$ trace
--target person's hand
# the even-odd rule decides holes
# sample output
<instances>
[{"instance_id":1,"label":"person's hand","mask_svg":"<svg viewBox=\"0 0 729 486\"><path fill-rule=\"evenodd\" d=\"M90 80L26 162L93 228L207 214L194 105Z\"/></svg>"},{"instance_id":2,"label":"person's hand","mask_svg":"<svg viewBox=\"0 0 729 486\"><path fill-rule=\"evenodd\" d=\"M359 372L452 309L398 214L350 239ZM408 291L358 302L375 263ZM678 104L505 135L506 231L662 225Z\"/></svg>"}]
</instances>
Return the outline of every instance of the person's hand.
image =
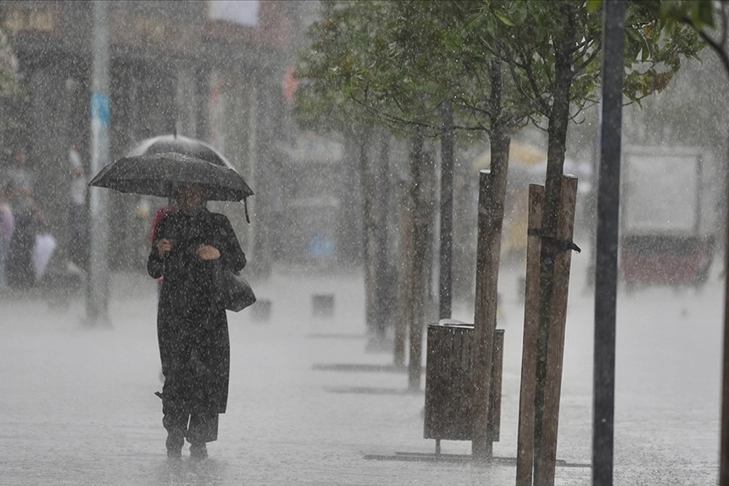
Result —
<instances>
[{"instance_id":1,"label":"person's hand","mask_svg":"<svg viewBox=\"0 0 729 486\"><path fill-rule=\"evenodd\" d=\"M218 249L212 246L208 245L202 245L197 248L196 252L199 257L203 260L216 260L220 258L220 253Z\"/></svg>"},{"instance_id":2,"label":"person's hand","mask_svg":"<svg viewBox=\"0 0 729 486\"><path fill-rule=\"evenodd\" d=\"M172 241L168 239L160 239L157 243L156 245L158 252L161 257L164 257L171 251L172 247Z\"/></svg>"}]
</instances>

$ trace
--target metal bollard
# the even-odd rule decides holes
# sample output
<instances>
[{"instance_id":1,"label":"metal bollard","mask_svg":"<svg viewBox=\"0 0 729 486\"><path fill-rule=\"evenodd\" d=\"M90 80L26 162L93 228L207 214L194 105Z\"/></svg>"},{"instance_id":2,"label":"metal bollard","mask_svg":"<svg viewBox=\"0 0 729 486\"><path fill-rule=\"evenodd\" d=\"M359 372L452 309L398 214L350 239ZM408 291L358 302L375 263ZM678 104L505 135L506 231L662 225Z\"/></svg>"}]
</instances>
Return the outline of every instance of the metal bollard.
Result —
<instances>
[{"instance_id":1,"label":"metal bollard","mask_svg":"<svg viewBox=\"0 0 729 486\"><path fill-rule=\"evenodd\" d=\"M333 294L319 294L312 296L312 315L315 317L324 317L328 318L333 316L335 303L334 296Z\"/></svg>"}]
</instances>

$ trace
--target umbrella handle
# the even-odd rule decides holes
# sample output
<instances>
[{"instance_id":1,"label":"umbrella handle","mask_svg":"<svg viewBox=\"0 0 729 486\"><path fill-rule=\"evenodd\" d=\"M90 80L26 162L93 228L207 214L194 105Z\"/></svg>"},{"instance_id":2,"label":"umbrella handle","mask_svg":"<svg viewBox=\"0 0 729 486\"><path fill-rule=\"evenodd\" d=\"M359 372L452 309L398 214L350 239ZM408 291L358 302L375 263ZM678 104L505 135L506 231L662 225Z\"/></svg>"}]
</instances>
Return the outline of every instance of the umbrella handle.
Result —
<instances>
[{"instance_id":1,"label":"umbrella handle","mask_svg":"<svg viewBox=\"0 0 729 486\"><path fill-rule=\"evenodd\" d=\"M245 217L246 217L246 221L249 225L250 224L250 220L248 211L247 202L247 198L244 198L243 201Z\"/></svg>"}]
</instances>

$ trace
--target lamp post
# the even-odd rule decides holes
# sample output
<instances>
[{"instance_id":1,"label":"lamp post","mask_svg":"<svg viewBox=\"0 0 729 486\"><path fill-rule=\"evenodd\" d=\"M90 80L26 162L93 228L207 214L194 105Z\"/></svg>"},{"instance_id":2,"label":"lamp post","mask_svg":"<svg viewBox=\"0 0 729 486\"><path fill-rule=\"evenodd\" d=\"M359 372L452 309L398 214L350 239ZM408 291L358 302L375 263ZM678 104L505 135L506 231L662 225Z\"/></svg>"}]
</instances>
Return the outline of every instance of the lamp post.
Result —
<instances>
[{"instance_id":1,"label":"lamp post","mask_svg":"<svg viewBox=\"0 0 729 486\"><path fill-rule=\"evenodd\" d=\"M623 56L626 4L625 0L604 0L604 41L602 75L603 79L600 157L597 212L594 315L595 319L593 409L593 486L609 486L613 485L615 365L618 231L620 176L623 69Z\"/></svg>"},{"instance_id":2,"label":"lamp post","mask_svg":"<svg viewBox=\"0 0 729 486\"><path fill-rule=\"evenodd\" d=\"M110 118L109 75L108 7L110 3L102 0L93 1L92 69L91 118L92 147L91 172L97 174L109 161L109 144L108 127ZM109 226L106 190L93 187L90 190L90 240L89 273L87 281L86 320L89 325L105 325L109 323L108 312L109 279L108 258Z\"/></svg>"}]
</instances>

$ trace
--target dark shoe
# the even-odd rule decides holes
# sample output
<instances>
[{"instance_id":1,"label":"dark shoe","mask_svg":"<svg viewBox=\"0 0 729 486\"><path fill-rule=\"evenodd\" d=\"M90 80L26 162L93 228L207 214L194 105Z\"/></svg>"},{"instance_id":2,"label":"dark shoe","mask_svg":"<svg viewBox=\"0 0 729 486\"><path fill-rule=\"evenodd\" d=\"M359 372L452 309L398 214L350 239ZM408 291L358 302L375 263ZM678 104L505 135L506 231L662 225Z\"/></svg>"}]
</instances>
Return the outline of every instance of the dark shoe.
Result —
<instances>
[{"instance_id":1,"label":"dark shoe","mask_svg":"<svg viewBox=\"0 0 729 486\"><path fill-rule=\"evenodd\" d=\"M197 443L191 444L190 449L190 457L193 459L204 459L208 457L208 453L207 450L206 445L203 441L203 443Z\"/></svg>"},{"instance_id":2,"label":"dark shoe","mask_svg":"<svg viewBox=\"0 0 729 486\"><path fill-rule=\"evenodd\" d=\"M167 438L166 442L167 454L168 458L181 458L181 454L184 443L184 435L182 431L170 431Z\"/></svg>"}]
</instances>

